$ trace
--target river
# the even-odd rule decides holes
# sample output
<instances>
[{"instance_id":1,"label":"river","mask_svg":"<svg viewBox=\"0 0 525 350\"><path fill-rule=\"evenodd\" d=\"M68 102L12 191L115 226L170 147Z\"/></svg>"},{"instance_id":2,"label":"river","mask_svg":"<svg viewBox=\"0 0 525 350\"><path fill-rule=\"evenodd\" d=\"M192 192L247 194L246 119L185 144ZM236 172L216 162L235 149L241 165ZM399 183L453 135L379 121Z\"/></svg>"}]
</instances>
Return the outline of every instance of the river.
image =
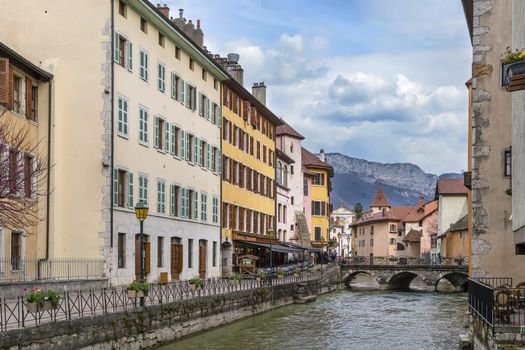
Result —
<instances>
[{"instance_id":1,"label":"river","mask_svg":"<svg viewBox=\"0 0 525 350\"><path fill-rule=\"evenodd\" d=\"M466 293L448 293L373 291L359 291L343 290L319 297L315 302L304 305L290 305L255 316L190 337L161 348L163 350L242 349L258 350L319 349L333 350L346 349L369 350L453 350L458 348L458 340L466 320Z\"/></svg>"}]
</instances>

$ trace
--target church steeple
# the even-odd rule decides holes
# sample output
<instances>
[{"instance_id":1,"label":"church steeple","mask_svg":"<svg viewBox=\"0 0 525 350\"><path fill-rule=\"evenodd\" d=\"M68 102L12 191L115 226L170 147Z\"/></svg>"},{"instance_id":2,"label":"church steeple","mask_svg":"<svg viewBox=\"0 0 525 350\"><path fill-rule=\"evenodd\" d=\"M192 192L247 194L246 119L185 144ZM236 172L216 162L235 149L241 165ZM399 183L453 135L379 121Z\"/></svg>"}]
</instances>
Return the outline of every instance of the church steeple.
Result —
<instances>
[{"instance_id":1,"label":"church steeple","mask_svg":"<svg viewBox=\"0 0 525 350\"><path fill-rule=\"evenodd\" d=\"M390 205L382 188L383 187L379 187L373 200L370 206L370 210L371 209L373 213L381 212L384 208L390 208Z\"/></svg>"}]
</instances>

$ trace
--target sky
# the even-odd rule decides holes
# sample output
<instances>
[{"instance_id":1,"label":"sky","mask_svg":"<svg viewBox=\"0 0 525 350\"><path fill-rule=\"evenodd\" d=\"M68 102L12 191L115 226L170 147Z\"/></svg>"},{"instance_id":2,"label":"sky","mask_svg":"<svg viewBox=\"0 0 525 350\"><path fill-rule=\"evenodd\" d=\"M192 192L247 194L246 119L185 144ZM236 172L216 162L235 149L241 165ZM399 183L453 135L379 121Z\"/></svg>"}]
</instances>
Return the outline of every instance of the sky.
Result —
<instances>
[{"instance_id":1,"label":"sky","mask_svg":"<svg viewBox=\"0 0 525 350\"><path fill-rule=\"evenodd\" d=\"M471 46L460 0L199 0L164 0L171 9L171 16L178 16L178 8L184 8L184 17L193 20L200 19L206 47L212 52L224 56L231 51L240 54L239 62L244 70L244 86L250 90L254 82L264 81L267 87L267 105L277 116L281 116L305 137L303 145L311 151L339 152L353 157L388 163L413 163L430 173L460 172L467 168L467 90L464 83L470 78Z\"/></svg>"}]
</instances>

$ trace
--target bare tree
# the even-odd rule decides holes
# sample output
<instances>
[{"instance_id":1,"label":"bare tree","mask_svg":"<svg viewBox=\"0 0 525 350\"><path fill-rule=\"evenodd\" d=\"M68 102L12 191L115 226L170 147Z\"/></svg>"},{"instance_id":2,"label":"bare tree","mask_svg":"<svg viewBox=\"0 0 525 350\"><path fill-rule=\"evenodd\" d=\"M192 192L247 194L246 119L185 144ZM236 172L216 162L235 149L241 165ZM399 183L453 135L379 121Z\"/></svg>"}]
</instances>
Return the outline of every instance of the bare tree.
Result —
<instances>
[{"instance_id":1,"label":"bare tree","mask_svg":"<svg viewBox=\"0 0 525 350\"><path fill-rule=\"evenodd\" d=\"M39 217L38 203L40 198L46 196L45 184L48 167L46 155L42 155L40 139L33 139L29 124L17 125L21 123L10 116L5 109L0 108L0 226L10 229L26 229L37 224L43 218Z\"/></svg>"}]
</instances>

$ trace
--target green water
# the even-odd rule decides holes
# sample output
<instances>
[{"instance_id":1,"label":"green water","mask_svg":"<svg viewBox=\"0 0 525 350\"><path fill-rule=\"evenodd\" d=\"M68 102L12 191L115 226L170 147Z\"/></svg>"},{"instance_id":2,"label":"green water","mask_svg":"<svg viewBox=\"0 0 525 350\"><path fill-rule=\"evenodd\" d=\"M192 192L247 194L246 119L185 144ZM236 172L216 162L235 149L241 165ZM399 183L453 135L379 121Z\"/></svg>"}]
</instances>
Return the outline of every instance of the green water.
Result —
<instances>
[{"instance_id":1,"label":"green water","mask_svg":"<svg viewBox=\"0 0 525 350\"><path fill-rule=\"evenodd\" d=\"M446 350L457 349L459 336L466 321L466 293L393 292L389 291L355 291L345 290L320 297L316 302L304 305L291 305L249 318L190 337L161 348L163 350L244 349L256 350L291 349L347 349L370 350L386 349L393 350Z\"/></svg>"}]
</instances>

